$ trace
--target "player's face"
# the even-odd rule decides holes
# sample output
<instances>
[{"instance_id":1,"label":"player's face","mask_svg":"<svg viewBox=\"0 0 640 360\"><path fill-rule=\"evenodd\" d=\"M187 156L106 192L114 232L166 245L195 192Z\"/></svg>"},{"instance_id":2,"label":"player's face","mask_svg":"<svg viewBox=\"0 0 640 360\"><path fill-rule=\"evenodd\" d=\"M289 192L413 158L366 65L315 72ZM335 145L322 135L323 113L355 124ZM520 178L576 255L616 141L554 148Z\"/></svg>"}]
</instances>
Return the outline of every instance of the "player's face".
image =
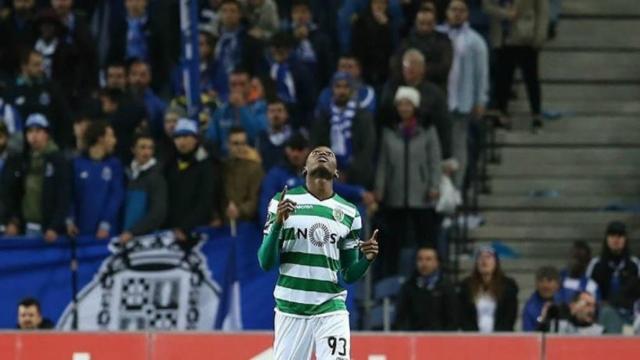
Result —
<instances>
[{"instance_id":1,"label":"player's face","mask_svg":"<svg viewBox=\"0 0 640 360\"><path fill-rule=\"evenodd\" d=\"M327 179L331 179L335 176L337 169L337 163L335 155L329 147L318 147L311 151L307 159L306 168L310 176L315 176Z\"/></svg>"},{"instance_id":2,"label":"player's face","mask_svg":"<svg viewBox=\"0 0 640 360\"><path fill-rule=\"evenodd\" d=\"M18 321L20 329L37 329L40 324L41 324L42 320L41 314L36 306L26 306L20 305L18 311Z\"/></svg>"},{"instance_id":3,"label":"player's face","mask_svg":"<svg viewBox=\"0 0 640 360\"><path fill-rule=\"evenodd\" d=\"M416 258L416 268L418 272L421 276L425 276L430 274L437 270L439 265L438 261L437 256L434 250L429 250L423 249L418 252Z\"/></svg>"},{"instance_id":4,"label":"player's face","mask_svg":"<svg viewBox=\"0 0 640 360\"><path fill-rule=\"evenodd\" d=\"M536 287L539 294L543 299L551 299L557 291L559 287L558 281L555 279L543 279L537 281Z\"/></svg>"}]
</instances>

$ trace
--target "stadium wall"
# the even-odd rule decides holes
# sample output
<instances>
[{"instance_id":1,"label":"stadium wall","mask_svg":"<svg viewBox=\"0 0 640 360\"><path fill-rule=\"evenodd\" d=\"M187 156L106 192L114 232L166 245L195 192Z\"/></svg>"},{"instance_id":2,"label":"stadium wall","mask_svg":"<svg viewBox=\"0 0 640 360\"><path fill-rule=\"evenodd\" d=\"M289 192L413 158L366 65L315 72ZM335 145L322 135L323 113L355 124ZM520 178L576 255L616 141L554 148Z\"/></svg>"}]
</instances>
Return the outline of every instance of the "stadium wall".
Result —
<instances>
[{"instance_id":1,"label":"stadium wall","mask_svg":"<svg viewBox=\"0 0 640 360\"><path fill-rule=\"evenodd\" d=\"M0 359L5 360L112 360L120 359L137 360L199 360L222 359L229 360L242 359L261 360L272 359L272 334L267 332L223 333L89 333L27 333L5 332L0 334ZM419 335L406 333L385 334L373 333L355 333L352 337L352 360L359 360L466 359L517 360L567 360L571 359L598 360L609 358L620 360L640 358L640 342L635 338L613 337L580 337L546 336L535 334L498 335L440 334Z\"/></svg>"}]
</instances>

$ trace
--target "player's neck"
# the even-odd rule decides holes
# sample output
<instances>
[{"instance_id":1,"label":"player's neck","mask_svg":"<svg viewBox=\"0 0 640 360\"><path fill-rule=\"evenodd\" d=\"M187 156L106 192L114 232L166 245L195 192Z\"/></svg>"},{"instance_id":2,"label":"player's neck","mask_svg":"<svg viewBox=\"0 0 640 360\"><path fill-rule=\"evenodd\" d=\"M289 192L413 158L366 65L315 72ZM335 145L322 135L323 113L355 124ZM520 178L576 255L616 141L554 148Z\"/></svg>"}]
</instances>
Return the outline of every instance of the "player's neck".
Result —
<instances>
[{"instance_id":1,"label":"player's neck","mask_svg":"<svg viewBox=\"0 0 640 360\"><path fill-rule=\"evenodd\" d=\"M327 179L307 176L306 181L306 187L309 193L320 200L325 200L333 196L333 180L329 180Z\"/></svg>"}]
</instances>

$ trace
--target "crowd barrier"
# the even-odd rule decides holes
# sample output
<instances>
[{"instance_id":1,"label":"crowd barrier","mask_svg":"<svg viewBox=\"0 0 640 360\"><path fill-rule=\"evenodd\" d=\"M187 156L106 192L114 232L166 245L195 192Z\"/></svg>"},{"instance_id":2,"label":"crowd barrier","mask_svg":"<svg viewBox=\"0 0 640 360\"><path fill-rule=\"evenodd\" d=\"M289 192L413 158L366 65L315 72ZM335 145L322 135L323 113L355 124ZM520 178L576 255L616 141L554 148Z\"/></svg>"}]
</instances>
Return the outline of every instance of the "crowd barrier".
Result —
<instances>
[{"instance_id":1,"label":"crowd barrier","mask_svg":"<svg viewBox=\"0 0 640 360\"><path fill-rule=\"evenodd\" d=\"M267 332L225 333L57 333L25 333L7 332L0 334L0 359L5 360L160 360L209 360L214 359L237 360L265 360L273 358L272 343L272 334ZM623 360L640 358L640 341L636 338L612 337L583 337L545 336L537 334L497 335L438 334L420 335L405 333L386 334L354 333L352 339L351 360L396 360L443 359L451 360L466 359L515 360L595 360L610 359Z\"/></svg>"}]
</instances>

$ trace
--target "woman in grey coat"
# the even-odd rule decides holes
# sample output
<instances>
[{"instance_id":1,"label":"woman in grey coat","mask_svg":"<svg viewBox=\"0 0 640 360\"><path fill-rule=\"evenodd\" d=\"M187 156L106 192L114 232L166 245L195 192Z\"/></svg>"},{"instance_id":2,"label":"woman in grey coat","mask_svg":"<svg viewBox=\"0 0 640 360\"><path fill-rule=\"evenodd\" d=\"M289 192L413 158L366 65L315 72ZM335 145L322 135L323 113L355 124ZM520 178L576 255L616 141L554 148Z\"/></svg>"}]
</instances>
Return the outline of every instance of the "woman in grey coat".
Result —
<instances>
[{"instance_id":1,"label":"woman in grey coat","mask_svg":"<svg viewBox=\"0 0 640 360\"><path fill-rule=\"evenodd\" d=\"M438 197L441 174L441 154L438 136L432 125L424 129L417 120L420 101L420 93L412 87L400 86L396 92L395 103L397 115L400 120L396 128L385 128L383 132L375 184L376 194L384 209L385 219L387 234L383 243L383 274L391 275L398 272L398 258L401 247L434 244L437 228L434 204Z\"/></svg>"}]
</instances>

